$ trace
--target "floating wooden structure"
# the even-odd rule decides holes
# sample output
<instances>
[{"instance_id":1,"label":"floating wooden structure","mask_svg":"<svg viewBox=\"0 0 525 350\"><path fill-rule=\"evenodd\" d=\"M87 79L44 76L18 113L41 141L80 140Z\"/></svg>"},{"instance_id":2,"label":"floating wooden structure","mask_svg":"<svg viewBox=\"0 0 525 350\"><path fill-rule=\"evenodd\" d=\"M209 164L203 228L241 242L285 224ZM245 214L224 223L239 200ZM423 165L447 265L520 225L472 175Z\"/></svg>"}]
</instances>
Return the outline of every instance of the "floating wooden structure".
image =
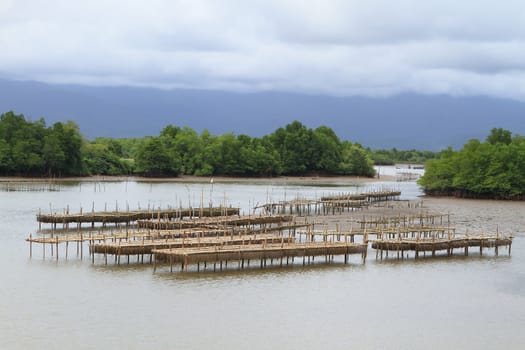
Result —
<instances>
[{"instance_id":1,"label":"floating wooden structure","mask_svg":"<svg viewBox=\"0 0 525 350\"><path fill-rule=\"evenodd\" d=\"M3 192L57 192L61 190L61 184L54 182L48 182L18 181L9 181L5 182L0 182L0 191Z\"/></svg>"},{"instance_id":2,"label":"floating wooden structure","mask_svg":"<svg viewBox=\"0 0 525 350\"><path fill-rule=\"evenodd\" d=\"M375 202L397 200L401 194L401 191L387 190L381 190L358 194L352 193L348 193L329 195L314 200L310 199L297 199L263 204L254 208L257 209L263 209L265 213L280 214L288 214L301 216L314 215L319 215L340 214L345 211L356 210L368 207L371 202Z\"/></svg>"},{"instance_id":3,"label":"floating wooden structure","mask_svg":"<svg viewBox=\"0 0 525 350\"><path fill-rule=\"evenodd\" d=\"M380 191L376 191L367 193L366 192L368 201L372 202L375 201L386 201L397 200L401 194L401 191L393 190L382 190Z\"/></svg>"},{"instance_id":4,"label":"floating wooden structure","mask_svg":"<svg viewBox=\"0 0 525 350\"><path fill-rule=\"evenodd\" d=\"M184 219L171 221L163 220L138 220L137 223L140 228L144 228L161 230L196 227L204 227L247 226L279 224L292 221L294 217L290 215L257 215L241 216L233 215L231 216L223 216L210 218L188 219Z\"/></svg>"},{"instance_id":5,"label":"floating wooden structure","mask_svg":"<svg viewBox=\"0 0 525 350\"><path fill-rule=\"evenodd\" d=\"M263 209L264 212L270 214L279 214L302 215L311 215L312 213L317 214L321 213L322 207L318 200L304 199L297 198L293 200L268 203L263 204L255 207L254 209Z\"/></svg>"},{"instance_id":6,"label":"floating wooden structure","mask_svg":"<svg viewBox=\"0 0 525 350\"><path fill-rule=\"evenodd\" d=\"M298 237L306 236L308 240L313 241L317 237L322 237L322 240L326 240L330 237L335 237L338 242L349 237L350 242L354 242L357 235L363 237L363 242L367 241L369 236L374 236L378 239L405 238L449 238L455 236L455 228L448 226L405 226L397 227L393 226L391 227L372 228L344 230L346 231L338 230L333 231L323 230L309 230L305 231L299 230L295 232Z\"/></svg>"},{"instance_id":7,"label":"floating wooden structure","mask_svg":"<svg viewBox=\"0 0 525 350\"><path fill-rule=\"evenodd\" d=\"M90 253L95 254L125 255L146 254L150 254L153 249L159 249L201 247L228 245L263 244L264 243L290 243L294 241L294 237L285 237L281 235L271 234L261 234L259 235L249 235L229 236L207 237L178 238L145 240L140 240L120 242L94 243L90 245Z\"/></svg>"},{"instance_id":8,"label":"floating wooden structure","mask_svg":"<svg viewBox=\"0 0 525 350\"><path fill-rule=\"evenodd\" d=\"M321 197L320 200L325 202L330 201L337 201L341 200L350 201L354 201L367 200L369 196L365 193L341 193L343 194L326 195Z\"/></svg>"},{"instance_id":9,"label":"floating wooden structure","mask_svg":"<svg viewBox=\"0 0 525 350\"><path fill-rule=\"evenodd\" d=\"M329 201L321 201L321 203L325 209L325 212L330 212L331 210L334 215L335 213L334 209L339 209L339 212L341 212L341 209L358 209L367 208L371 204L365 200L331 200Z\"/></svg>"},{"instance_id":10,"label":"floating wooden structure","mask_svg":"<svg viewBox=\"0 0 525 350\"><path fill-rule=\"evenodd\" d=\"M218 246L199 248L184 248L158 249L152 250L154 257L154 271L156 270L158 262L165 262L169 263L171 272L174 264L180 264L181 270L186 271L189 265L196 264L198 270L201 263L208 264L213 263L213 269L216 270L216 265L218 262L222 271L223 262L227 268L227 263L231 261L238 261L238 268L244 268L246 263L248 267L251 261L255 260L259 261L261 268L266 266L269 259L272 264L274 260L279 262L281 267L285 260L287 264L295 258L302 257L305 265L307 257L309 262L316 257L324 256L327 262L335 255L340 255L344 256L344 263L348 262L349 255L354 254L361 254L363 263L365 261L367 252L367 244L351 243L308 242L306 243L257 244L245 245Z\"/></svg>"},{"instance_id":11,"label":"floating wooden structure","mask_svg":"<svg viewBox=\"0 0 525 350\"><path fill-rule=\"evenodd\" d=\"M30 258L33 254L33 244L42 244L42 257L46 258L46 246L50 246L51 255L59 259L59 245L65 244L64 255L67 260L69 249L69 243L76 244L76 255L83 259L83 243L88 241L90 245L97 243L107 242L120 243L128 241L162 239L182 237L198 237L223 236L228 233L222 229L191 228L182 230L165 230L161 231L149 230L136 231L130 230L106 233L108 232L93 232L85 233L81 231L77 233L54 234L35 237L31 234L26 240L30 245ZM229 232L228 234L234 234Z\"/></svg>"},{"instance_id":12,"label":"floating wooden structure","mask_svg":"<svg viewBox=\"0 0 525 350\"><path fill-rule=\"evenodd\" d=\"M91 242L122 241L126 240L149 239L187 237L203 237L229 235L231 230L219 229L191 228L179 230L132 230L112 232L107 232L71 233L54 234L35 237L31 235L25 240L30 243L51 244L60 243Z\"/></svg>"},{"instance_id":13,"label":"floating wooden structure","mask_svg":"<svg viewBox=\"0 0 525 350\"><path fill-rule=\"evenodd\" d=\"M409 182L418 180L421 176L419 173L409 172L397 172L395 176L395 180L398 182Z\"/></svg>"},{"instance_id":14,"label":"floating wooden structure","mask_svg":"<svg viewBox=\"0 0 525 350\"><path fill-rule=\"evenodd\" d=\"M300 216L321 215L330 215L340 214L346 211L356 210L366 208L371 204L367 201L351 200L327 200L323 201L317 200L295 199L297 200L283 201L275 203L269 203L257 206L255 209L263 209L264 212L272 214L287 214Z\"/></svg>"},{"instance_id":15,"label":"floating wooden structure","mask_svg":"<svg viewBox=\"0 0 525 350\"><path fill-rule=\"evenodd\" d=\"M333 201L353 201L357 200L376 201L383 201L396 200L401 195L401 191L386 189L382 189L384 190L372 191L358 194L354 193L345 193L330 195L325 196L321 197L321 201L326 201L324 202Z\"/></svg>"},{"instance_id":16,"label":"floating wooden structure","mask_svg":"<svg viewBox=\"0 0 525 350\"><path fill-rule=\"evenodd\" d=\"M147 242L152 240L182 238L224 237L225 236L232 240L234 236L253 235L257 235L273 233L286 234L293 237L297 229L306 229L313 225L307 222L301 223L293 222L295 223L281 224L277 226L269 226L263 225L257 228L251 227L238 227L234 226L228 227L215 227L211 228L201 227L192 227L180 229L160 230L145 229L135 230L119 230L115 232L111 232L103 231L86 233L80 229L73 233L68 231L37 236L30 235L26 240L30 245L30 255L32 258L33 252L33 244L42 244L43 256L45 258L47 245L51 248L51 256L58 258L59 245L65 244L65 256L67 259L69 244L72 243L77 245L77 256L83 257L83 249L82 242L89 242L90 246L97 243L122 244L129 241L132 244L137 241L142 242Z\"/></svg>"},{"instance_id":17,"label":"floating wooden structure","mask_svg":"<svg viewBox=\"0 0 525 350\"><path fill-rule=\"evenodd\" d=\"M239 215L239 208L217 207L180 209L108 211L70 214L68 208L63 214L37 215L38 223L51 223L55 229L38 237L29 236L26 240L30 243L30 257L33 253L33 244L41 244L45 259L46 247L50 247L51 255L59 259L59 244L66 244L64 256L68 258L68 247L70 243L76 244L77 256L83 257L84 242L88 242L91 260L95 262L95 254L103 254L106 264L109 255L114 256L116 263L120 263L120 256L137 256L137 261L144 263L144 256L149 254L149 261L157 269L157 263L169 264L171 272L174 265L180 264L181 270L186 271L188 266L196 265L199 272L201 264L213 264L213 269L227 267L228 262L236 261L240 269L250 265L250 261L259 261L261 268L278 260L280 265L293 263L295 258L302 258L303 264L320 256L329 261L336 256L343 256L346 264L351 254L360 254L365 263L369 241L376 252L376 258L383 257L384 253L394 252L403 257L410 252L417 257L430 252L432 256L444 251L450 256L458 249L468 256L469 248L479 247L481 256L485 248L494 248L497 256L499 247L507 247L510 255L512 236L498 234L458 235L450 223L450 214L423 212L417 214L370 217L351 221L350 228L341 231L336 223L336 230L315 230L316 223L308 218L298 221L296 216L327 215L367 208L373 202L395 200L402 193L398 191L382 190L366 193L323 196L320 200L297 199L290 201L266 204L256 207L265 209L267 215ZM83 233L81 223L103 223L97 227L99 232ZM119 230L108 234L105 228L106 223L114 223ZM69 232L70 223L78 223L76 233ZM66 229L60 232L56 230L56 224L63 224ZM128 226L132 222L140 228ZM376 238L369 240L370 235Z\"/></svg>"},{"instance_id":18,"label":"floating wooden structure","mask_svg":"<svg viewBox=\"0 0 525 350\"><path fill-rule=\"evenodd\" d=\"M418 214L408 215L397 215L365 218L355 221L363 228L394 227L394 226L433 225L437 224L440 225L446 224L450 225L450 214L422 212Z\"/></svg>"},{"instance_id":19,"label":"floating wooden structure","mask_svg":"<svg viewBox=\"0 0 525 350\"><path fill-rule=\"evenodd\" d=\"M420 253L431 252L432 256L436 256L436 252L445 251L449 257L453 254L454 249L463 249L465 256L468 256L470 247L479 247L481 256L483 253L483 248L495 248L496 255L498 255L498 248L502 246L507 248L510 256L512 240L512 236L496 234L488 234L468 235L458 236L450 238L402 239L384 239L376 240L372 242L372 248L377 250L376 258L380 254L383 259L383 251L393 251L401 254L401 257L404 257L404 253L411 251L415 253L415 257L418 258Z\"/></svg>"},{"instance_id":20,"label":"floating wooden structure","mask_svg":"<svg viewBox=\"0 0 525 350\"><path fill-rule=\"evenodd\" d=\"M259 235L225 236L213 237L181 238L171 239L164 239L118 242L98 243L90 245L90 254L92 254L92 261L95 262L94 254L103 254L106 265L108 262L108 255L115 255L115 263L120 263L120 256L124 255L128 256L128 264L130 255L137 255L137 260L144 264L144 256L149 255L151 264L152 254L152 250L159 249L186 248L201 248L213 246L238 245L263 244L279 243L286 244L294 242L294 238L273 234L263 234Z\"/></svg>"},{"instance_id":21,"label":"floating wooden structure","mask_svg":"<svg viewBox=\"0 0 525 350\"><path fill-rule=\"evenodd\" d=\"M95 223L100 223L104 224L111 223L115 224L122 223L128 224L139 220L154 219L171 219L189 217L208 217L228 215L237 215L241 212L239 208L223 207L203 207L199 208L144 210L119 211L85 212L70 214L68 212L61 214L37 214L37 221L40 223L51 223L56 227L57 224L68 225L66 224L76 223L80 225L83 223L90 223L93 227Z\"/></svg>"}]
</instances>

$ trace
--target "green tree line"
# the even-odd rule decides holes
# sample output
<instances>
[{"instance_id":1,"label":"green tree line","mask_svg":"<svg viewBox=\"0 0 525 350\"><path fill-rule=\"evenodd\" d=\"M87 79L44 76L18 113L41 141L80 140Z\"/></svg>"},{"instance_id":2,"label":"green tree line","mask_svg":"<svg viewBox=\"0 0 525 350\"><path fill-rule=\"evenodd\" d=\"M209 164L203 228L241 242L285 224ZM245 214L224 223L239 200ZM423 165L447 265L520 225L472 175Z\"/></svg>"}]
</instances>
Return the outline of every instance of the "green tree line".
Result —
<instances>
[{"instance_id":1,"label":"green tree line","mask_svg":"<svg viewBox=\"0 0 525 350\"><path fill-rule=\"evenodd\" d=\"M474 139L465 144L461 150L455 152L450 148L442 152L440 159L430 160L425 165L425 175L418 181L425 193L432 195L454 195L459 197L480 198L515 199L525 199L525 138L518 135L513 136L510 131L499 128L494 128L484 142Z\"/></svg>"},{"instance_id":2,"label":"green tree line","mask_svg":"<svg viewBox=\"0 0 525 350\"><path fill-rule=\"evenodd\" d=\"M22 115L17 115L11 112L0 115L0 174L7 175L18 175L75 176L84 174L81 148L83 142L76 124L72 122L62 123L56 123L51 127L46 127L44 119L33 122L26 121Z\"/></svg>"},{"instance_id":3,"label":"green tree line","mask_svg":"<svg viewBox=\"0 0 525 350\"><path fill-rule=\"evenodd\" d=\"M375 174L372 163L367 152L360 145L340 140L333 130L325 126L314 129L308 128L298 121L294 121L283 128L278 128L274 133L258 138L230 133L222 135L211 135L206 129L199 135L196 131L188 127L182 128L170 125L164 128L159 136L146 139L138 148L135 159L135 171L140 174L154 176L185 174L201 176L221 175L226 176L259 176L304 175L308 174L373 176Z\"/></svg>"},{"instance_id":4,"label":"green tree line","mask_svg":"<svg viewBox=\"0 0 525 350\"><path fill-rule=\"evenodd\" d=\"M90 141L83 138L75 122L57 123L47 127L44 119L32 122L13 112L8 112L0 115L0 175L39 176L61 176L138 174L148 176L176 176L180 174L203 176L221 175L226 176L268 176L291 175L343 175L374 176L373 163L368 152L360 144L340 140L333 130L325 125L312 130L296 120L273 133L260 138L233 134L213 135L206 130L199 134L189 127L166 126L158 136L133 139L122 139L100 138Z\"/></svg>"},{"instance_id":5,"label":"green tree line","mask_svg":"<svg viewBox=\"0 0 525 350\"><path fill-rule=\"evenodd\" d=\"M368 149L370 156L373 161L375 165L393 165L397 163L419 164L423 164L427 161L431 159L436 159L440 156L439 152L434 152L426 150L417 150L413 149L409 150L399 150L395 148L390 149L382 149L372 150Z\"/></svg>"}]
</instances>

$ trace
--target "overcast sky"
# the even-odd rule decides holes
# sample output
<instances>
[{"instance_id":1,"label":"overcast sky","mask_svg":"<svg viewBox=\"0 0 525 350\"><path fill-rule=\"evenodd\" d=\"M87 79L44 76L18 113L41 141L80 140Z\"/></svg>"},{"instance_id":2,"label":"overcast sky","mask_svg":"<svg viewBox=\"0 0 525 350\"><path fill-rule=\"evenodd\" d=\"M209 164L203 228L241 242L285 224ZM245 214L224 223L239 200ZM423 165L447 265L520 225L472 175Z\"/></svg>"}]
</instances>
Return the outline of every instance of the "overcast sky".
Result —
<instances>
[{"instance_id":1,"label":"overcast sky","mask_svg":"<svg viewBox=\"0 0 525 350\"><path fill-rule=\"evenodd\" d=\"M340 95L363 95L382 96L405 92L460 95L484 95L525 100L525 1L443 0L324 0L320 1L292 0L231 1L213 0L115 0L72 1L68 0L0 0L0 78L95 85L126 85L168 88L181 87L243 91L275 90Z\"/></svg>"}]
</instances>

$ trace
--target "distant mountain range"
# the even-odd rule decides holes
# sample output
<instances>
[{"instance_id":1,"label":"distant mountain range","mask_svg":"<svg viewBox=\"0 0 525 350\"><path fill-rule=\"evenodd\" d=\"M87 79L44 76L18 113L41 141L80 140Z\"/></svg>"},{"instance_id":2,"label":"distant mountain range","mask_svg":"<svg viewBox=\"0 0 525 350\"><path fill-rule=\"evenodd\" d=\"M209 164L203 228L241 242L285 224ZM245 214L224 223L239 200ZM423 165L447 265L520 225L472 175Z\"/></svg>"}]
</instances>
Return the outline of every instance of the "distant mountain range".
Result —
<instances>
[{"instance_id":1,"label":"distant mountain range","mask_svg":"<svg viewBox=\"0 0 525 350\"><path fill-rule=\"evenodd\" d=\"M162 90L150 88L118 87L89 87L77 85L57 85L34 82L24 82L0 80L0 112L14 111L32 120L44 117L49 125L57 121L73 120L79 125L83 135L90 139L100 136L106 136L118 138L157 135L167 125L188 126L199 132L206 128L213 134L223 134L229 132L254 136L262 136L270 133L294 120L298 120L308 127L314 128L323 125L331 127L341 139L356 142L375 149L384 148L440 150L449 146L457 148L472 138L484 139L492 127L501 127L525 136L525 102L484 97L458 97L406 94L383 98L361 97L339 97L276 92L242 93L186 89Z\"/></svg>"}]
</instances>

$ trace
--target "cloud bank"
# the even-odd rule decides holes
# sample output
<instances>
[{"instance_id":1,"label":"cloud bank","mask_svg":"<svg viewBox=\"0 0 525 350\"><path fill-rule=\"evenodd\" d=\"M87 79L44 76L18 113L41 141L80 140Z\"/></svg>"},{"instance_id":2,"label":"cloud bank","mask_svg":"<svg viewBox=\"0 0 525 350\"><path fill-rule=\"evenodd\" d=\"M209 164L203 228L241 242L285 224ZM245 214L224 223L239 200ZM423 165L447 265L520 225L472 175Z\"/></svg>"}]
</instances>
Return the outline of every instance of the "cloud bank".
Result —
<instances>
[{"instance_id":1,"label":"cloud bank","mask_svg":"<svg viewBox=\"0 0 525 350\"><path fill-rule=\"evenodd\" d=\"M525 2L511 0L499 2L478 0L450 1L327 0L323 1L267 0L239 1L229 0L150 0L146 2L135 0L94 0L87 2L60 0L0 0L0 78L94 85L121 85L172 88L176 87L238 91L288 91L315 94L385 96L406 92L427 94L480 95L525 100Z\"/></svg>"}]
</instances>

